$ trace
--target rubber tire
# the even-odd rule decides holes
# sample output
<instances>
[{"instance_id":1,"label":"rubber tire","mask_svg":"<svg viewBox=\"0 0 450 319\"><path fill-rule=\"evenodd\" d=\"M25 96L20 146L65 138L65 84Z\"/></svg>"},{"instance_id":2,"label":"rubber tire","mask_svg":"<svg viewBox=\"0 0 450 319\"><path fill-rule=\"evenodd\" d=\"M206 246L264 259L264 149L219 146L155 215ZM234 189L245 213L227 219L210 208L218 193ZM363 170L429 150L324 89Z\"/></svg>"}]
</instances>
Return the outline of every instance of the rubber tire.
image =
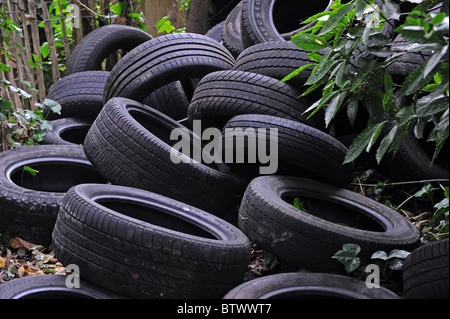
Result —
<instances>
[{"instance_id":1,"label":"rubber tire","mask_svg":"<svg viewBox=\"0 0 450 319\"><path fill-rule=\"evenodd\" d=\"M103 106L103 96L105 84L110 72L102 71L87 71L85 72L79 72L65 77L57 81L51 88L48 94L47 98L58 102L61 106L61 114L53 113L48 108L44 108L44 116L49 120L68 117L76 117L90 120L94 120Z\"/></svg>"},{"instance_id":2,"label":"rubber tire","mask_svg":"<svg viewBox=\"0 0 450 319\"><path fill-rule=\"evenodd\" d=\"M287 15L287 19L283 16L274 17L274 7L277 0L243 0L241 34L245 49L253 45L266 42L277 41L282 41L286 39L290 39L289 35L293 35L311 26L308 24L292 32L280 34L276 27L274 22L275 18L279 18L282 22L309 18L314 14L328 10L331 1L325 0L315 2L305 1L301 4L297 4L300 11L292 10L293 5L283 11L283 15Z\"/></svg>"},{"instance_id":3,"label":"rubber tire","mask_svg":"<svg viewBox=\"0 0 450 319\"><path fill-rule=\"evenodd\" d=\"M0 299L124 299L124 297L101 288L83 280L80 280L80 288L67 288L66 283L67 276L61 275L39 275L14 279L0 285Z\"/></svg>"},{"instance_id":4,"label":"rubber tire","mask_svg":"<svg viewBox=\"0 0 450 319\"><path fill-rule=\"evenodd\" d=\"M0 152L0 233L9 232L11 236L18 236L30 242L42 245L47 245L51 243L51 235L59 208L60 201L68 189L75 185L83 183L106 183L105 179L98 173L86 157L81 146L42 145L15 149ZM39 171L34 179L29 173L23 174L23 185L21 172L24 165L28 166Z\"/></svg>"},{"instance_id":5,"label":"rubber tire","mask_svg":"<svg viewBox=\"0 0 450 319\"><path fill-rule=\"evenodd\" d=\"M298 299L400 299L400 297L386 288L371 289L367 287L365 282L354 277L320 273L280 273L259 278L246 282L236 287L226 294L223 299L289 299L293 298Z\"/></svg>"},{"instance_id":6,"label":"rubber tire","mask_svg":"<svg viewBox=\"0 0 450 319\"><path fill-rule=\"evenodd\" d=\"M65 76L79 72L101 70L102 68L102 63L106 57L115 51L121 49L128 52L143 43L149 41L152 37L145 32L135 27L115 24L103 26L89 33L76 45L67 62L67 67L64 73Z\"/></svg>"},{"instance_id":7,"label":"rubber tire","mask_svg":"<svg viewBox=\"0 0 450 319\"><path fill-rule=\"evenodd\" d=\"M220 298L233 287L242 283L250 257L250 243L247 237L236 227L212 215L188 205L150 192L132 188L110 185L84 185L77 186L68 191L64 198L53 234L53 244L56 257L64 264L70 263L77 264L85 279L111 290L133 298L190 298Z\"/></svg>"},{"instance_id":8,"label":"rubber tire","mask_svg":"<svg viewBox=\"0 0 450 319\"><path fill-rule=\"evenodd\" d=\"M225 21L222 21L210 29L205 35L215 40L221 44L223 45L222 32L223 27L225 23Z\"/></svg>"},{"instance_id":9,"label":"rubber tire","mask_svg":"<svg viewBox=\"0 0 450 319\"><path fill-rule=\"evenodd\" d=\"M420 247L413 251L405 260L403 271L403 298L408 299L449 299L449 239L447 238Z\"/></svg>"},{"instance_id":10,"label":"rubber tire","mask_svg":"<svg viewBox=\"0 0 450 319\"><path fill-rule=\"evenodd\" d=\"M157 37L137 47L119 61L117 65L112 70L105 86L104 104L113 97L123 97L133 99L141 103L146 96L163 86L174 81L201 78L207 74L215 71L231 69L235 61L229 51L216 41L204 35L188 33L178 33Z\"/></svg>"},{"instance_id":11,"label":"rubber tire","mask_svg":"<svg viewBox=\"0 0 450 319\"><path fill-rule=\"evenodd\" d=\"M238 223L241 230L258 246L271 252L281 260L313 272L344 273L344 266L331 257L342 248L344 244L350 243L359 245L361 249L359 257L363 266L371 263L371 255L378 250L389 251L396 249L411 251L418 247L420 242L420 233L406 218L384 205L354 192L315 181L301 178L285 176L264 176L254 179L248 186L241 204ZM306 213L294 207L291 203L287 202L291 197L310 199L311 205L315 204L316 208L310 210ZM351 227L338 224L337 222L344 222ZM348 214L350 208L353 214Z\"/></svg>"},{"instance_id":12,"label":"rubber tire","mask_svg":"<svg viewBox=\"0 0 450 319\"><path fill-rule=\"evenodd\" d=\"M242 10L243 1L240 1L234 8L226 18L225 23L223 27L222 32L223 45L232 53L235 58L244 50L244 46L241 34Z\"/></svg>"},{"instance_id":13,"label":"rubber tire","mask_svg":"<svg viewBox=\"0 0 450 319\"><path fill-rule=\"evenodd\" d=\"M261 129L265 129L267 134L271 128L278 130L278 137L277 141L278 149L278 169L276 174L281 175L292 175L312 178L326 182L326 183L346 188L353 180L353 163L342 165L347 151L346 147L331 136L307 125L297 122L273 116L261 115L239 115L231 119L224 127L222 131L223 147L222 155L228 153L227 145L233 145L233 154L236 154L236 144L229 140L235 137L224 134L225 130L241 128L244 132L243 136L236 133L237 136L245 137L245 132L248 128L257 131ZM242 164L234 163L226 163L231 169L249 178L253 178L259 175L257 169L261 165L257 160L257 164L247 163ZM252 145L258 145L258 140ZM249 157L245 156L244 159Z\"/></svg>"},{"instance_id":14,"label":"rubber tire","mask_svg":"<svg viewBox=\"0 0 450 319\"><path fill-rule=\"evenodd\" d=\"M264 75L281 80L285 77L303 66L312 62L309 58L307 52L299 48L293 43L289 41L277 41L273 42L268 42L257 44L244 50L237 58L234 68L236 70L251 72ZM286 82L297 87L298 89L302 89L307 80L311 74L313 67L311 66L303 71L298 75Z\"/></svg>"},{"instance_id":15,"label":"rubber tire","mask_svg":"<svg viewBox=\"0 0 450 319\"><path fill-rule=\"evenodd\" d=\"M91 121L75 118L64 118L60 119L51 121L52 129L51 131L46 131L44 139L40 144L49 145L82 145L89 129L93 122Z\"/></svg>"},{"instance_id":16,"label":"rubber tire","mask_svg":"<svg viewBox=\"0 0 450 319\"><path fill-rule=\"evenodd\" d=\"M123 98L114 98L107 103L87 134L84 145L86 155L103 176L115 184L133 187L155 192L181 201L222 217L228 212L236 210L239 204L239 199L245 188L240 178L229 173L220 171L221 167L209 167L195 161L190 160L176 164L172 162L171 155L172 146L177 141L169 141L170 132L177 128L188 129L161 113L149 107L135 101ZM188 159L180 153L181 160ZM166 132L163 137L160 132Z\"/></svg>"},{"instance_id":17,"label":"rubber tire","mask_svg":"<svg viewBox=\"0 0 450 319\"><path fill-rule=\"evenodd\" d=\"M263 114L277 116L292 120L299 121L320 129L324 129L322 118L318 115L308 119L303 113L310 105L304 100L297 98L302 92L296 88L286 83L280 83L278 79L250 72L229 70L210 73L203 78L198 85L194 93L188 112L188 118L191 125L194 120L202 120L202 127L215 127L220 129L224 126L226 122L234 116L242 114Z\"/></svg>"}]
</instances>

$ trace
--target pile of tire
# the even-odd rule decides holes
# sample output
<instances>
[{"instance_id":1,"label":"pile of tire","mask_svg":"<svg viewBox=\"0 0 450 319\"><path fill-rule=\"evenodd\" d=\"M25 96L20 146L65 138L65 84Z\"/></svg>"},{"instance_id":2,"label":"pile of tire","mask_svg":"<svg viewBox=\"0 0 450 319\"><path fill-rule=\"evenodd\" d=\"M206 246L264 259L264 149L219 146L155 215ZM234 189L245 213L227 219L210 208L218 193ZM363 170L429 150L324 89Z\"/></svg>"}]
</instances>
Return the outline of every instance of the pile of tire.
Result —
<instances>
[{"instance_id":1,"label":"pile of tire","mask_svg":"<svg viewBox=\"0 0 450 319\"><path fill-rule=\"evenodd\" d=\"M172 34L152 39L142 31L126 26L105 26L91 33L79 43L68 62L68 74L53 86L48 96L62 105L61 115L47 114L53 119L53 130L46 135L45 145L0 152L0 231L8 231L32 242L52 245L56 256L64 265L77 264L88 289L81 297L172 298L254 298L314 296L353 298L399 298L387 289L368 290L363 282L341 275L343 266L331 258L346 242L361 245L363 262L369 261L371 251L399 249L412 251L419 246L419 233L408 220L387 207L347 189L353 178L353 164L342 165L347 151L346 146L326 132L319 115L308 119L302 114L313 102L305 98L299 99L301 85L307 77L296 77L286 83L279 82L282 78L308 61L306 54L279 35L263 28L272 20L266 17L272 1L261 1L264 14L262 24L254 22L258 14L253 0L243 0L230 14L228 19L206 35L188 33ZM245 135L244 152L248 155L256 137L245 134L246 130L277 131L277 168L274 173L263 177L257 169L268 162L258 161L228 162L206 151L199 140L209 128L220 130L224 143L223 153L237 150L236 136L230 137L223 133L232 129ZM286 275L243 283L249 260L252 242L285 261L313 272ZM33 283L28 277L0 285L0 297L27 296L26 289L50 295L57 291L77 298L64 288L61 280ZM181 132L190 143L189 153L174 152L173 131ZM110 71L101 71L104 58L119 48L125 54ZM308 214L292 206L293 199L300 197L308 207ZM199 132L194 129L199 120L203 129ZM200 150L202 157L188 156ZM267 286L275 287L275 291L265 291Z\"/></svg>"}]
</instances>

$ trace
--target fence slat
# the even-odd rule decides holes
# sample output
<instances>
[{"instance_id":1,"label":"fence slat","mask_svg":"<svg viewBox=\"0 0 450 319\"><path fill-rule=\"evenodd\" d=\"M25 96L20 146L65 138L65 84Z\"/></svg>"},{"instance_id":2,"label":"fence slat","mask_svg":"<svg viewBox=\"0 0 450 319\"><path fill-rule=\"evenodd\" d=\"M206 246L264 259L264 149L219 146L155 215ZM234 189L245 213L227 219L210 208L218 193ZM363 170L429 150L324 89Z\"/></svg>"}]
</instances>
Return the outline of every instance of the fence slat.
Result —
<instances>
[{"instance_id":1,"label":"fence slat","mask_svg":"<svg viewBox=\"0 0 450 319\"><path fill-rule=\"evenodd\" d=\"M30 41L27 24L25 12L24 4L23 0L19 0L19 9L21 18L25 47L25 55L26 59L24 57L25 68L27 79L31 85L31 88L34 89L36 88L35 79L34 73L27 60L32 60ZM31 95L32 95L30 107L31 111L35 109L35 104L38 100L36 92L33 90L31 90Z\"/></svg>"},{"instance_id":2,"label":"fence slat","mask_svg":"<svg viewBox=\"0 0 450 319\"><path fill-rule=\"evenodd\" d=\"M43 11L43 15L45 22L45 32L47 39L48 44L50 53L50 58L52 66L52 71L53 83L56 83L60 78L60 74L59 69L56 49L54 37L53 32L52 24L50 20L50 17L47 5L46 5L45 1L41 1L42 11Z\"/></svg>"},{"instance_id":3,"label":"fence slat","mask_svg":"<svg viewBox=\"0 0 450 319\"><path fill-rule=\"evenodd\" d=\"M38 24L37 20L36 7L35 0L28 0L28 6L30 17L29 17L31 25L31 35L33 47L34 55L38 57L38 59L42 59L42 56L40 46L40 40ZM35 69L38 82L38 88L40 99L43 101L46 97L46 91L44 77L43 69L39 67Z\"/></svg>"}]
</instances>

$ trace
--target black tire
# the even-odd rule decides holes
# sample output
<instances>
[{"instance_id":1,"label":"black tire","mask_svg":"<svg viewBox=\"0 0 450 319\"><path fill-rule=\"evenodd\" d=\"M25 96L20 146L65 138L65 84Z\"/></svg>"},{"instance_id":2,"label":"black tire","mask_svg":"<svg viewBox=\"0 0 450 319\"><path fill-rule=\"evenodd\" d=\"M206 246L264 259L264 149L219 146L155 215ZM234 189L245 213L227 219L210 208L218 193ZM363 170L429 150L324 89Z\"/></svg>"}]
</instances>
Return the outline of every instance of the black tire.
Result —
<instances>
[{"instance_id":1,"label":"black tire","mask_svg":"<svg viewBox=\"0 0 450 319\"><path fill-rule=\"evenodd\" d=\"M331 258L345 244L351 243L361 246L360 258L363 265L370 264L372 254L379 250L388 252L395 249L413 250L419 246L420 235L416 228L403 216L384 205L354 192L315 181L293 177L265 176L254 179L249 185L244 195L239 214L239 228L258 246L271 252L280 259L293 265L315 272L343 273L344 266L337 261ZM292 205L297 196L309 213L301 211Z\"/></svg>"},{"instance_id":2,"label":"black tire","mask_svg":"<svg viewBox=\"0 0 450 319\"><path fill-rule=\"evenodd\" d=\"M188 110L192 94L188 93L193 90L192 87L187 87L185 90L185 86L191 86L193 83L182 83L179 81L175 81L160 88L155 91L141 102L157 110L175 120L179 121L187 118Z\"/></svg>"},{"instance_id":3,"label":"black tire","mask_svg":"<svg viewBox=\"0 0 450 319\"><path fill-rule=\"evenodd\" d=\"M298 98L302 91L286 83L280 83L277 79L255 73L240 71L229 70L215 72L208 74L201 80L196 89L189 108L188 117L191 123L195 120L201 120L203 127L213 127L222 128L228 120L234 116L242 114L263 114L277 116L305 123L316 128L323 129L322 119L320 115L307 119L307 115L303 115L304 111L311 105L306 103L306 101Z\"/></svg>"},{"instance_id":4,"label":"black tire","mask_svg":"<svg viewBox=\"0 0 450 319\"><path fill-rule=\"evenodd\" d=\"M67 277L63 275L40 275L38 276L32 276L14 279L0 285L0 299L124 299L124 297L106 290L100 287L94 285L83 280L80 280L80 288L68 288L66 285L66 281Z\"/></svg>"},{"instance_id":5,"label":"black tire","mask_svg":"<svg viewBox=\"0 0 450 319\"><path fill-rule=\"evenodd\" d=\"M221 44L223 45L222 32L223 27L225 23L225 21L222 21L210 29L205 35L215 40Z\"/></svg>"},{"instance_id":6,"label":"black tire","mask_svg":"<svg viewBox=\"0 0 450 319\"><path fill-rule=\"evenodd\" d=\"M105 84L110 72L102 71L88 71L84 72L79 72L65 77L56 82L49 91L47 98L58 102L61 106L61 115L52 112L47 108L44 109L44 114L48 120L69 117L75 117L94 120L103 106L103 97Z\"/></svg>"},{"instance_id":7,"label":"black tire","mask_svg":"<svg viewBox=\"0 0 450 319\"><path fill-rule=\"evenodd\" d=\"M242 11L242 23L241 32L244 48L247 48L255 44L273 41L282 41L289 37L287 34L293 35L302 30L308 28L309 24L298 29L300 19L300 21L310 17L315 14L321 12L326 11L332 1L328 0L313 1L306 1L293 5L292 2L271 0L244 0Z\"/></svg>"},{"instance_id":8,"label":"black tire","mask_svg":"<svg viewBox=\"0 0 450 319\"><path fill-rule=\"evenodd\" d=\"M449 239L447 238L423 246L413 251L405 260L403 271L403 298L408 299L450 299L449 288Z\"/></svg>"},{"instance_id":9,"label":"black tire","mask_svg":"<svg viewBox=\"0 0 450 319\"><path fill-rule=\"evenodd\" d=\"M41 144L54 145L82 145L89 130L93 122L91 121L75 118L64 118L60 119L51 121L52 129L51 131L46 131L45 137Z\"/></svg>"},{"instance_id":10,"label":"black tire","mask_svg":"<svg viewBox=\"0 0 450 319\"><path fill-rule=\"evenodd\" d=\"M60 201L68 189L75 185L83 183L106 183L105 179L96 171L86 157L81 146L42 145L9 150L0 152L0 233L8 232L12 235L16 235L30 242L42 245L48 245L51 241L51 235L59 208ZM24 165L39 171L35 177L23 170Z\"/></svg>"},{"instance_id":11,"label":"black tire","mask_svg":"<svg viewBox=\"0 0 450 319\"><path fill-rule=\"evenodd\" d=\"M267 42L255 45L244 50L237 58L234 69L244 71L256 73L264 75L281 80L285 77L303 66L312 62L309 58L307 52L299 48L290 41L277 41L275 42ZM288 81L288 83L297 87L302 90L304 85L311 74L313 67L309 67L293 78Z\"/></svg>"},{"instance_id":12,"label":"black tire","mask_svg":"<svg viewBox=\"0 0 450 319\"><path fill-rule=\"evenodd\" d=\"M161 113L142 104L125 98L114 98L107 103L87 134L84 147L87 156L100 173L113 183L152 191L187 203L211 213L222 216L226 213L237 208L240 196L244 189L241 179L229 173L219 171L219 166L207 166L187 158L181 153L174 155L179 157L182 163L176 164L171 159L172 146L178 142L169 139L172 129L181 128L187 131L185 127Z\"/></svg>"},{"instance_id":13,"label":"black tire","mask_svg":"<svg viewBox=\"0 0 450 319\"><path fill-rule=\"evenodd\" d=\"M236 57L244 50L244 47L241 35L242 10L243 1L240 1L234 8L226 18L225 23L223 27L222 32L223 45Z\"/></svg>"},{"instance_id":14,"label":"black tire","mask_svg":"<svg viewBox=\"0 0 450 319\"><path fill-rule=\"evenodd\" d=\"M224 149L221 153L226 156L232 144L234 154L238 153L238 144L232 141L236 138L244 142L246 155L244 159L248 158L247 153L259 154L259 150L250 149L256 145L257 149L259 144L257 133L251 138L246 137L247 129L253 129L257 132L264 128L269 135L269 129L275 129L278 133L277 140L278 168L275 174L282 175L290 175L313 178L327 183L347 188L353 179L353 163L343 165L347 148L331 136L323 132L301 123L277 117L264 115L239 115L227 122L222 131ZM229 167L243 175L251 178L258 176L259 167L268 165L259 162L259 157L255 163L226 163ZM234 136L226 134L226 130L234 130L242 129L243 133L236 131Z\"/></svg>"},{"instance_id":15,"label":"black tire","mask_svg":"<svg viewBox=\"0 0 450 319\"><path fill-rule=\"evenodd\" d=\"M212 215L188 205L153 193L128 187L85 184L75 187L68 191L64 198L53 234L53 244L56 257L64 264L72 263L78 265L85 279L111 290L135 298L220 298L233 287L242 282L250 257L250 241L240 230L228 223Z\"/></svg>"},{"instance_id":16,"label":"black tire","mask_svg":"<svg viewBox=\"0 0 450 319\"><path fill-rule=\"evenodd\" d=\"M229 51L216 41L204 35L188 33L178 33L155 38L137 47L119 61L117 65L113 68L105 86L104 103L114 97L120 97L131 98L140 102L147 96L159 88L174 81L201 78L207 74L215 71L231 69L235 61Z\"/></svg>"},{"instance_id":17,"label":"black tire","mask_svg":"<svg viewBox=\"0 0 450 319\"><path fill-rule=\"evenodd\" d=\"M300 299L401 299L398 295L385 288L371 289L367 287L364 281L351 277L331 274L317 273L280 273L259 278L246 282L236 287L225 295L223 299L289 299L293 298Z\"/></svg>"},{"instance_id":18,"label":"black tire","mask_svg":"<svg viewBox=\"0 0 450 319\"><path fill-rule=\"evenodd\" d=\"M102 70L102 63L106 57L117 50L122 49L124 53L128 52L143 43L150 40L151 36L139 29L131 26L119 25L106 25L95 30L86 35L77 45L71 54L67 63L67 67L64 73L65 76L79 72L99 70Z\"/></svg>"}]
</instances>

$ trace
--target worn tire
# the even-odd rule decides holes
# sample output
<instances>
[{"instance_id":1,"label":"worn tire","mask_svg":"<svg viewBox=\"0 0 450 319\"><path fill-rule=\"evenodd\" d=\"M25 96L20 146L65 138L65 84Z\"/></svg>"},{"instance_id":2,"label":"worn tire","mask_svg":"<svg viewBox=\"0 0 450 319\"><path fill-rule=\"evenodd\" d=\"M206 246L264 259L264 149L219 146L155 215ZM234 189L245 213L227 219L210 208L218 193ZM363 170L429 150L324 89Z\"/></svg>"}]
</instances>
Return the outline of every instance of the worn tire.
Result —
<instances>
[{"instance_id":1,"label":"worn tire","mask_svg":"<svg viewBox=\"0 0 450 319\"><path fill-rule=\"evenodd\" d=\"M115 24L103 26L87 34L77 45L71 54L67 63L67 67L64 73L65 76L79 72L88 71L101 70L103 60L110 54L117 50L122 49L125 53L130 51L137 46L151 39L151 36L145 32L137 28L129 26Z\"/></svg>"},{"instance_id":2,"label":"worn tire","mask_svg":"<svg viewBox=\"0 0 450 319\"><path fill-rule=\"evenodd\" d=\"M263 114L277 116L288 119L302 122L317 128L323 129L322 119L318 115L309 119L303 113L310 105L304 100L297 98L302 92L296 88L286 83L280 83L278 79L250 72L229 70L214 72L206 75L199 83L194 93L188 112L188 118L191 123L195 120L201 120L203 127L213 127L222 128L225 123L234 116L242 114Z\"/></svg>"},{"instance_id":3,"label":"worn tire","mask_svg":"<svg viewBox=\"0 0 450 319\"><path fill-rule=\"evenodd\" d=\"M60 201L68 189L75 185L83 183L106 183L105 179L93 167L86 157L81 146L42 145L9 150L0 152L0 233L8 232L12 235L16 235L30 242L47 246L51 241L51 235L59 208ZM35 178L28 173L23 172L23 166L28 166L39 171Z\"/></svg>"},{"instance_id":4,"label":"worn tire","mask_svg":"<svg viewBox=\"0 0 450 319\"><path fill-rule=\"evenodd\" d=\"M178 33L155 38L137 47L119 61L117 65L112 70L105 86L104 103L114 97L121 97L130 98L140 102L147 96L159 88L174 81L201 78L207 74L215 71L231 69L235 61L229 51L216 41L204 35L188 33Z\"/></svg>"},{"instance_id":5,"label":"worn tire","mask_svg":"<svg viewBox=\"0 0 450 319\"><path fill-rule=\"evenodd\" d=\"M110 72L102 71L86 71L72 74L65 77L57 81L51 88L47 98L58 102L61 106L61 115L52 112L47 108L44 109L44 114L48 120L69 117L75 117L94 120L103 106L103 97L105 84Z\"/></svg>"},{"instance_id":6,"label":"worn tire","mask_svg":"<svg viewBox=\"0 0 450 319\"><path fill-rule=\"evenodd\" d=\"M85 279L111 290L135 298L220 298L231 288L242 282L250 258L250 241L240 230L228 223L212 215L186 204L149 192L128 187L85 184L75 187L68 191L64 198L53 234L53 244L56 257L64 264L72 263L78 265Z\"/></svg>"},{"instance_id":7,"label":"worn tire","mask_svg":"<svg viewBox=\"0 0 450 319\"><path fill-rule=\"evenodd\" d=\"M124 297L106 290L83 280L80 280L80 288L67 288L66 283L67 276L61 275L40 275L38 276L31 276L14 279L0 285L0 299L124 299Z\"/></svg>"},{"instance_id":8,"label":"worn tire","mask_svg":"<svg viewBox=\"0 0 450 319\"><path fill-rule=\"evenodd\" d=\"M283 34L294 34L308 27L308 25L298 28L299 20L305 19L317 13L326 11L331 1L327 0L322 0L314 2L310 1L304 1L293 6L292 3L273 0L243 0L241 33L244 46L244 49L256 44L273 41L282 41L289 37Z\"/></svg>"},{"instance_id":9,"label":"worn tire","mask_svg":"<svg viewBox=\"0 0 450 319\"><path fill-rule=\"evenodd\" d=\"M244 46L241 34L242 10L243 1L240 1L229 14L226 19L223 27L222 32L223 45L236 57L244 50Z\"/></svg>"},{"instance_id":10,"label":"worn tire","mask_svg":"<svg viewBox=\"0 0 450 319\"><path fill-rule=\"evenodd\" d=\"M312 62L309 58L307 52L299 48L290 41L277 41L273 42L266 42L257 44L246 49L237 57L234 69L237 70L257 73L281 80L285 77L303 66ZM313 67L309 67L287 82L288 83L302 89L307 80L311 74Z\"/></svg>"},{"instance_id":11,"label":"worn tire","mask_svg":"<svg viewBox=\"0 0 450 319\"><path fill-rule=\"evenodd\" d=\"M389 251L396 249L411 251L419 246L420 235L417 230L406 218L384 205L354 192L315 181L295 177L273 176L265 176L254 179L247 188L239 212L239 228L258 246L271 252L279 258L293 265L315 272L343 273L344 266L331 257L347 243L357 244L361 247L360 258L362 264L370 264L372 254L378 250ZM292 204L295 197L303 201L308 213L295 208Z\"/></svg>"},{"instance_id":12,"label":"worn tire","mask_svg":"<svg viewBox=\"0 0 450 319\"><path fill-rule=\"evenodd\" d=\"M231 210L235 210L244 187L240 178L226 172L219 171L220 167L214 166L207 166L191 159L180 153L175 155L182 161L176 165L171 158L172 147L176 142L169 139L172 130L179 128L189 134L187 129L172 119L157 111L135 101L123 98L114 98L107 103L87 134L84 147L87 156L102 175L113 183L152 191L187 203L211 213L222 215Z\"/></svg>"},{"instance_id":13,"label":"worn tire","mask_svg":"<svg viewBox=\"0 0 450 319\"><path fill-rule=\"evenodd\" d=\"M75 118L64 118L51 121L52 129L51 131L46 131L45 137L41 144L48 145L81 145L83 144L88 131L90 128L93 122L91 121Z\"/></svg>"},{"instance_id":14,"label":"worn tire","mask_svg":"<svg viewBox=\"0 0 450 319\"><path fill-rule=\"evenodd\" d=\"M277 137L275 141L277 145L278 167L276 174L281 175L292 175L317 179L327 183L346 188L353 181L353 163L343 165L347 148L333 137L310 126L294 121L273 116L259 115L239 115L229 120L222 130L223 142L223 153L226 157L231 144L233 155L238 152L237 148L239 144L233 140L237 138L243 142L245 155L248 153L259 154L258 146L261 142L257 134L249 138L246 133L250 130L255 130L258 134L260 130L265 130L267 136L272 128L277 131ZM265 166L258 157L255 163L249 163L245 161L248 157L244 156L244 163L240 164L237 160L232 163L227 163L233 170L251 178L258 176L257 166ZM238 131L233 135L226 134L227 130L233 131L236 129L242 129L243 134ZM266 148L269 141L267 138L265 142ZM256 145L256 150L252 148Z\"/></svg>"},{"instance_id":15,"label":"worn tire","mask_svg":"<svg viewBox=\"0 0 450 319\"><path fill-rule=\"evenodd\" d=\"M364 281L351 277L331 274L317 273L280 273L259 278L246 282L236 287L226 294L223 299L288 299L292 298L301 299L394 299L400 299L399 296L385 288L373 289L367 288L366 284Z\"/></svg>"},{"instance_id":16,"label":"worn tire","mask_svg":"<svg viewBox=\"0 0 450 319\"><path fill-rule=\"evenodd\" d=\"M408 299L449 299L449 239L447 238L423 246L413 251L405 260L403 271L403 298Z\"/></svg>"}]
</instances>

